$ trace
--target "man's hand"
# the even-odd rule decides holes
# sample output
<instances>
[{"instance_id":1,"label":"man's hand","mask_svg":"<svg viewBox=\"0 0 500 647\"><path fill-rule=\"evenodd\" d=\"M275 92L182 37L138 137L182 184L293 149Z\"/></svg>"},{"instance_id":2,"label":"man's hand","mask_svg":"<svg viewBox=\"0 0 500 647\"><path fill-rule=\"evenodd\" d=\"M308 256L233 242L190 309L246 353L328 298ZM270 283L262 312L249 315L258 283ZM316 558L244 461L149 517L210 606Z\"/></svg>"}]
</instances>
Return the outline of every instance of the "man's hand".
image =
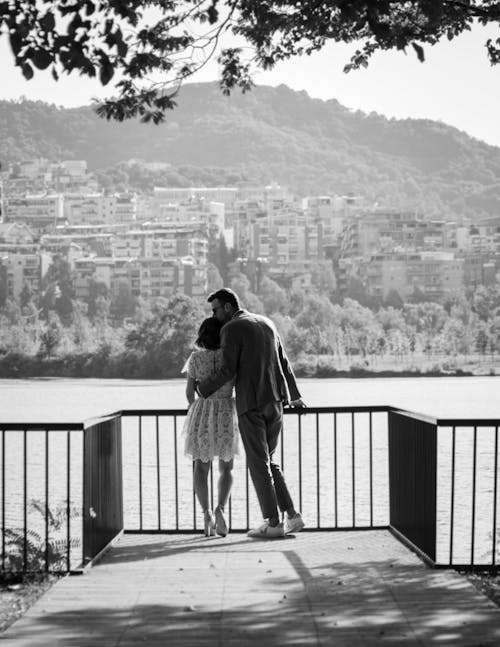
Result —
<instances>
[{"instance_id":1,"label":"man's hand","mask_svg":"<svg viewBox=\"0 0 500 647\"><path fill-rule=\"evenodd\" d=\"M289 406L293 408L306 408L307 405L305 404L301 398L294 400L289 403Z\"/></svg>"}]
</instances>

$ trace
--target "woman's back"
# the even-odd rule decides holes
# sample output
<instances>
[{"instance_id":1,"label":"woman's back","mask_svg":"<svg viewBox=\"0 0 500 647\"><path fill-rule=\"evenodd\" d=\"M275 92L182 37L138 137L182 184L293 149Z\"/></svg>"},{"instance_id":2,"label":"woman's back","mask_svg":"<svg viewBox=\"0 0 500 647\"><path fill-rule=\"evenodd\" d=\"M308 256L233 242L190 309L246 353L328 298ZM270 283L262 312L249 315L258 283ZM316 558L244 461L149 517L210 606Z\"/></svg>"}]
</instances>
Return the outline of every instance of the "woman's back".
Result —
<instances>
[{"instance_id":1,"label":"woman's back","mask_svg":"<svg viewBox=\"0 0 500 647\"><path fill-rule=\"evenodd\" d=\"M221 349L213 350L203 349L199 349L192 352L188 366L188 375L199 381L207 378L213 375L220 369L222 362L222 353ZM213 399L228 398L232 397L234 381L230 381L224 385L210 396L206 399Z\"/></svg>"}]
</instances>

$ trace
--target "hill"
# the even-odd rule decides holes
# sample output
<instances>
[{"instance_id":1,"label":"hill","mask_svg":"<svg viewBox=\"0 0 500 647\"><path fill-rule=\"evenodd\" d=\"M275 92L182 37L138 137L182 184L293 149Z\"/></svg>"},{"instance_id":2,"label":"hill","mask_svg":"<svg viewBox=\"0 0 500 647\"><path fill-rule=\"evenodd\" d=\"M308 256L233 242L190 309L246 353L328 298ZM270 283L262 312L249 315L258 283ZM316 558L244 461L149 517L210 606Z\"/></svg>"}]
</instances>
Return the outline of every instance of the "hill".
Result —
<instances>
[{"instance_id":1,"label":"hill","mask_svg":"<svg viewBox=\"0 0 500 647\"><path fill-rule=\"evenodd\" d=\"M167 123L157 126L135 122L115 123L99 119L89 107L66 109L40 102L0 102L0 161L8 163L32 157L46 157L50 159L86 159L91 169L137 188L146 188L155 184L180 185L275 181L295 187L298 193L355 193L388 206L401 206L421 209L430 216L445 217L495 215L500 214L500 148L491 146L441 122L409 119L404 120L388 119L382 115L349 110L335 100L323 101L283 86L274 87L260 86L245 95L235 93L229 98L222 95L215 83L184 85L178 100L178 107L167 116ZM167 170L146 173L122 163L131 159L171 164Z\"/></svg>"}]
</instances>

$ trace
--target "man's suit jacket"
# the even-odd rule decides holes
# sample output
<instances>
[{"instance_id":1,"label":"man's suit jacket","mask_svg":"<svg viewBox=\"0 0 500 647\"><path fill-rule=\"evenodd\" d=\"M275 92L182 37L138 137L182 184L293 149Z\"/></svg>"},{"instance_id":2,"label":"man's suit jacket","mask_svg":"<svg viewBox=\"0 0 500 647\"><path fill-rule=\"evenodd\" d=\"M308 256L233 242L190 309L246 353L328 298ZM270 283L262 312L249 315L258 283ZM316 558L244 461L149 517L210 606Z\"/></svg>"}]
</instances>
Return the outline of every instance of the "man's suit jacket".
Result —
<instances>
[{"instance_id":1,"label":"man's suit jacket","mask_svg":"<svg viewBox=\"0 0 500 647\"><path fill-rule=\"evenodd\" d=\"M239 415L248 410L254 409L273 401L282 401L286 403L300 398L294 374L282 345L281 340L274 324L270 319L244 310L240 310L221 328L222 367L215 375L202 381L198 386L199 392L205 397L209 396L229 380L235 378L236 409Z\"/></svg>"}]
</instances>

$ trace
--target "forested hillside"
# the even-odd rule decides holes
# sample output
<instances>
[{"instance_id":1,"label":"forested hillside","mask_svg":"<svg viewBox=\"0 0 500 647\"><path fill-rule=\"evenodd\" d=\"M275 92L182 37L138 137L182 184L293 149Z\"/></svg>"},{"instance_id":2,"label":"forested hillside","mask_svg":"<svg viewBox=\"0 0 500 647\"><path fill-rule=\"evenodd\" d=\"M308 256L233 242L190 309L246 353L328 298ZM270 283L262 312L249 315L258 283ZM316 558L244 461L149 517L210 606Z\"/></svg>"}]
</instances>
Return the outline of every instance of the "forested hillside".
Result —
<instances>
[{"instance_id":1,"label":"forested hillside","mask_svg":"<svg viewBox=\"0 0 500 647\"><path fill-rule=\"evenodd\" d=\"M183 87L177 106L163 125L141 124L137 122L114 123L99 119L90 107L65 109L39 102L0 102L0 162L7 163L34 157L46 157L50 159L86 159L91 169L139 189L147 189L154 185L227 184L275 181L295 187L298 193L354 193L388 206L402 206L421 209L430 216L453 217L464 214L473 217L500 213L500 148L488 145L442 123L425 120L397 120L347 109L334 100L322 101L283 86L276 88L261 86L244 95L237 93L225 98L215 84L192 84ZM171 164L162 172L132 172L123 162L131 159Z\"/></svg>"}]
</instances>

